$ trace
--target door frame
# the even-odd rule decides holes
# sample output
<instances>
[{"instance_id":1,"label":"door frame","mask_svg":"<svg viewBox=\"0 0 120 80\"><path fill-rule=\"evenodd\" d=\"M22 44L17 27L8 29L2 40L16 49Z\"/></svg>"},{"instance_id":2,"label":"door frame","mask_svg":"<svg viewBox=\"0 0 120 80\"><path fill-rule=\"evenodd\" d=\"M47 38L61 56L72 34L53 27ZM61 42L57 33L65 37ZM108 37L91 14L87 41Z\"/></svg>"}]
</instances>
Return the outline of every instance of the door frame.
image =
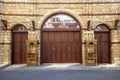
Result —
<instances>
[{"instance_id":1,"label":"door frame","mask_svg":"<svg viewBox=\"0 0 120 80\"><path fill-rule=\"evenodd\" d=\"M95 36L95 33L108 33L109 35L109 44L108 49L109 47L109 54L111 55L108 56L110 61L109 60L110 65L112 63L112 59L111 48L111 34L110 36L111 31L108 25L104 24L100 24L96 26L94 30L94 34ZM106 30L104 31L100 30L102 31L96 31L95 29L99 26L105 26L108 30L107 32ZM97 54L98 56L98 53Z\"/></svg>"},{"instance_id":2,"label":"door frame","mask_svg":"<svg viewBox=\"0 0 120 80\"><path fill-rule=\"evenodd\" d=\"M40 64L44 63L43 62L42 59L43 61L42 57L43 59L42 55L43 56L42 46L43 47L42 45L43 41L42 42L43 34L42 32L46 30L44 29L43 28L43 27L46 21L51 17L58 14L64 14L69 16L75 20L77 22L78 22L79 27L80 31L80 35L81 41L80 39L81 43L80 41L81 44L80 45L81 51L80 49L81 56L81 60L80 64L83 64L83 60L82 51L82 31L80 23L73 15L63 12L59 12L52 14L47 17L43 22L41 26L40 33ZM59 29L58 31L60 31Z\"/></svg>"},{"instance_id":3,"label":"door frame","mask_svg":"<svg viewBox=\"0 0 120 80\"><path fill-rule=\"evenodd\" d=\"M14 56L13 51L13 34L16 33L27 33L28 34L27 28L22 24L16 24L16 26L15 24L11 30L11 64L16 64L12 61L14 60L13 56L14 58L13 54ZM22 27L22 28L21 29L21 27Z\"/></svg>"}]
</instances>

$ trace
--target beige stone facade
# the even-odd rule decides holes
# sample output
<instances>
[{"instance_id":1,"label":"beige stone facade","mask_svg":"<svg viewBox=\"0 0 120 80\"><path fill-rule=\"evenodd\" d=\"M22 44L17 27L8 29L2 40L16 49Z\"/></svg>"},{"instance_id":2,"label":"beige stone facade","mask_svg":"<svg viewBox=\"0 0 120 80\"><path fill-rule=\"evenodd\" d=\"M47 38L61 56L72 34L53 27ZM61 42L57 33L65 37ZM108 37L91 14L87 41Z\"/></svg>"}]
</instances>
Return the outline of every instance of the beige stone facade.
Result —
<instances>
[{"instance_id":1,"label":"beige stone facade","mask_svg":"<svg viewBox=\"0 0 120 80\"><path fill-rule=\"evenodd\" d=\"M74 17L78 22L81 26L82 32L82 42L84 43L85 40L87 36L87 23L90 19L92 23L91 24L92 28L95 29L96 26L100 24L105 24L109 26L111 37L111 59L112 63L114 63L118 61L120 61L120 30L115 30L115 25L114 21L117 19L120 19L120 0L4 0L4 6L3 4L3 0L0 0L0 14L0 19L4 19L7 20L8 24L8 29L1 32L0 33L0 43L1 41L0 48L0 63L11 63L11 29L17 24L22 24L26 26L28 30L29 34L28 39L36 39L40 41L40 32L42 25L47 18L52 15L58 13L65 13L70 15ZM31 25L31 21L34 20L35 22L35 29L36 29L34 34L31 34L33 33L29 31ZM83 63L84 65L85 61L84 55L85 53L84 44L82 44ZM94 33L94 29L91 33L93 33L89 38L92 39L94 38ZM40 60L40 50L39 51L39 62ZM5 15L3 16L2 14L3 14ZM34 36L35 34L36 36L36 37ZM40 44L38 45L40 46ZM38 48L40 49L40 47ZM33 38L34 37L36 38Z\"/></svg>"}]
</instances>

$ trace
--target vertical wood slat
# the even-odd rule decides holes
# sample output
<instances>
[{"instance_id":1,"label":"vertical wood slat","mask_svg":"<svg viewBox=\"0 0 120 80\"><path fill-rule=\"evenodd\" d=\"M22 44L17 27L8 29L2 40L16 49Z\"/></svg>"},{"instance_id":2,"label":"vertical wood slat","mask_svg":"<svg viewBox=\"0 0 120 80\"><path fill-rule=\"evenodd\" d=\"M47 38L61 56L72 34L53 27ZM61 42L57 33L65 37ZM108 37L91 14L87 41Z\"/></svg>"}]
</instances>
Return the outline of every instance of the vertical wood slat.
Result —
<instances>
[{"instance_id":1,"label":"vertical wood slat","mask_svg":"<svg viewBox=\"0 0 120 80\"><path fill-rule=\"evenodd\" d=\"M26 41L28 38L28 34L26 33L22 33L21 36L21 62L22 64L26 63Z\"/></svg>"},{"instance_id":2,"label":"vertical wood slat","mask_svg":"<svg viewBox=\"0 0 120 80\"><path fill-rule=\"evenodd\" d=\"M20 39L21 35L18 33L14 33L13 36L13 52L12 56L13 60L12 63L14 64L18 63L16 64L20 64L21 62L21 57L20 59L21 55L21 53L20 55L21 51L20 47L21 49L20 45L21 47L20 41L21 43Z\"/></svg>"}]
</instances>

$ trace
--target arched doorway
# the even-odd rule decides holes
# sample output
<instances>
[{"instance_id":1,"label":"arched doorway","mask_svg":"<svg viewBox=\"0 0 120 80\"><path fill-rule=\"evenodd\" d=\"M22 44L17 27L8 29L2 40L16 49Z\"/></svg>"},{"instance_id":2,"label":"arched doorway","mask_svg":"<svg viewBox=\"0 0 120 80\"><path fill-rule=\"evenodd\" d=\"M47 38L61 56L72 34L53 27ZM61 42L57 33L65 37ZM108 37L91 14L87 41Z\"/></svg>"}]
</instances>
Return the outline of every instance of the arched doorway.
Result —
<instances>
[{"instance_id":1,"label":"arched doorway","mask_svg":"<svg viewBox=\"0 0 120 80\"><path fill-rule=\"evenodd\" d=\"M14 26L12 30L12 64L25 64L26 62L26 40L28 39L28 35L27 30L25 26L21 24L18 24Z\"/></svg>"},{"instance_id":2,"label":"arched doorway","mask_svg":"<svg viewBox=\"0 0 120 80\"><path fill-rule=\"evenodd\" d=\"M107 25L103 24L98 25L95 29L95 38L97 41L97 50L98 58L98 62L99 64L104 63L111 63L111 58L110 45L110 31Z\"/></svg>"},{"instance_id":3,"label":"arched doorway","mask_svg":"<svg viewBox=\"0 0 120 80\"><path fill-rule=\"evenodd\" d=\"M76 20L74 18L67 14L62 14L62 13L60 14L56 14L49 17L44 23L42 27L42 31L41 44L42 42L41 47L41 63L82 63L82 51L81 42L82 44L81 39L81 33L80 26Z\"/></svg>"}]
</instances>

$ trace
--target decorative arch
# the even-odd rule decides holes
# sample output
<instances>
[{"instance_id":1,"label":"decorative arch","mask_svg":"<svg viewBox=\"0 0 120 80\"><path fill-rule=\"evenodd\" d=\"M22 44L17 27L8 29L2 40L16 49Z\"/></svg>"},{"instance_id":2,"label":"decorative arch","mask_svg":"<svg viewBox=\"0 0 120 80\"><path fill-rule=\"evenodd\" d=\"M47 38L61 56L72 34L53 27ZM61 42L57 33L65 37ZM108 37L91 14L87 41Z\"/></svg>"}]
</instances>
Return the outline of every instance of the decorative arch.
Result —
<instances>
[{"instance_id":1,"label":"decorative arch","mask_svg":"<svg viewBox=\"0 0 120 80\"><path fill-rule=\"evenodd\" d=\"M95 27L95 31L110 31L109 27L105 24L100 24Z\"/></svg>"},{"instance_id":2,"label":"decorative arch","mask_svg":"<svg viewBox=\"0 0 120 80\"><path fill-rule=\"evenodd\" d=\"M72 14L72 13L65 11L56 11L48 14L46 14L48 15L44 17L42 22L41 23L41 47L40 45L41 49L40 49L41 51L41 63L82 63L82 41L81 34L82 30L81 32L81 27L79 19ZM67 28L63 27L66 26L66 22L64 25L64 19L62 24L61 24L49 25L49 26L53 27L51 26L55 27L55 25L58 27L54 29L48 28L43 29L44 24L49 20L52 16L59 15L59 14L66 15L70 17L78 23L78 27L74 26L77 28L71 28L65 27ZM71 27L70 26L69 23L67 26Z\"/></svg>"},{"instance_id":3,"label":"decorative arch","mask_svg":"<svg viewBox=\"0 0 120 80\"><path fill-rule=\"evenodd\" d=\"M101 22L103 23L99 22L94 22L93 24L94 28L94 30L97 26L102 24L107 26L109 29L114 27L111 25L115 25L111 22Z\"/></svg>"},{"instance_id":4,"label":"decorative arch","mask_svg":"<svg viewBox=\"0 0 120 80\"><path fill-rule=\"evenodd\" d=\"M27 28L22 24L18 24L14 25L14 27L12 29L13 32L27 32Z\"/></svg>"},{"instance_id":5,"label":"decorative arch","mask_svg":"<svg viewBox=\"0 0 120 80\"><path fill-rule=\"evenodd\" d=\"M80 28L78 22L71 16L67 14L61 13L57 13L59 14L55 14L49 17L48 18L45 22L43 26L41 27L46 28Z\"/></svg>"},{"instance_id":6,"label":"decorative arch","mask_svg":"<svg viewBox=\"0 0 120 80\"><path fill-rule=\"evenodd\" d=\"M47 19L51 17L52 16L56 15L57 14L65 14L70 16L78 22L80 29L82 28L80 21L81 20L77 18L80 17L75 15L69 11L58 10L54 10L56 11L53 11L49 13L44 16L41 22L40 26L41 30L43 26Z\"/></svg>"}]
</instances>

